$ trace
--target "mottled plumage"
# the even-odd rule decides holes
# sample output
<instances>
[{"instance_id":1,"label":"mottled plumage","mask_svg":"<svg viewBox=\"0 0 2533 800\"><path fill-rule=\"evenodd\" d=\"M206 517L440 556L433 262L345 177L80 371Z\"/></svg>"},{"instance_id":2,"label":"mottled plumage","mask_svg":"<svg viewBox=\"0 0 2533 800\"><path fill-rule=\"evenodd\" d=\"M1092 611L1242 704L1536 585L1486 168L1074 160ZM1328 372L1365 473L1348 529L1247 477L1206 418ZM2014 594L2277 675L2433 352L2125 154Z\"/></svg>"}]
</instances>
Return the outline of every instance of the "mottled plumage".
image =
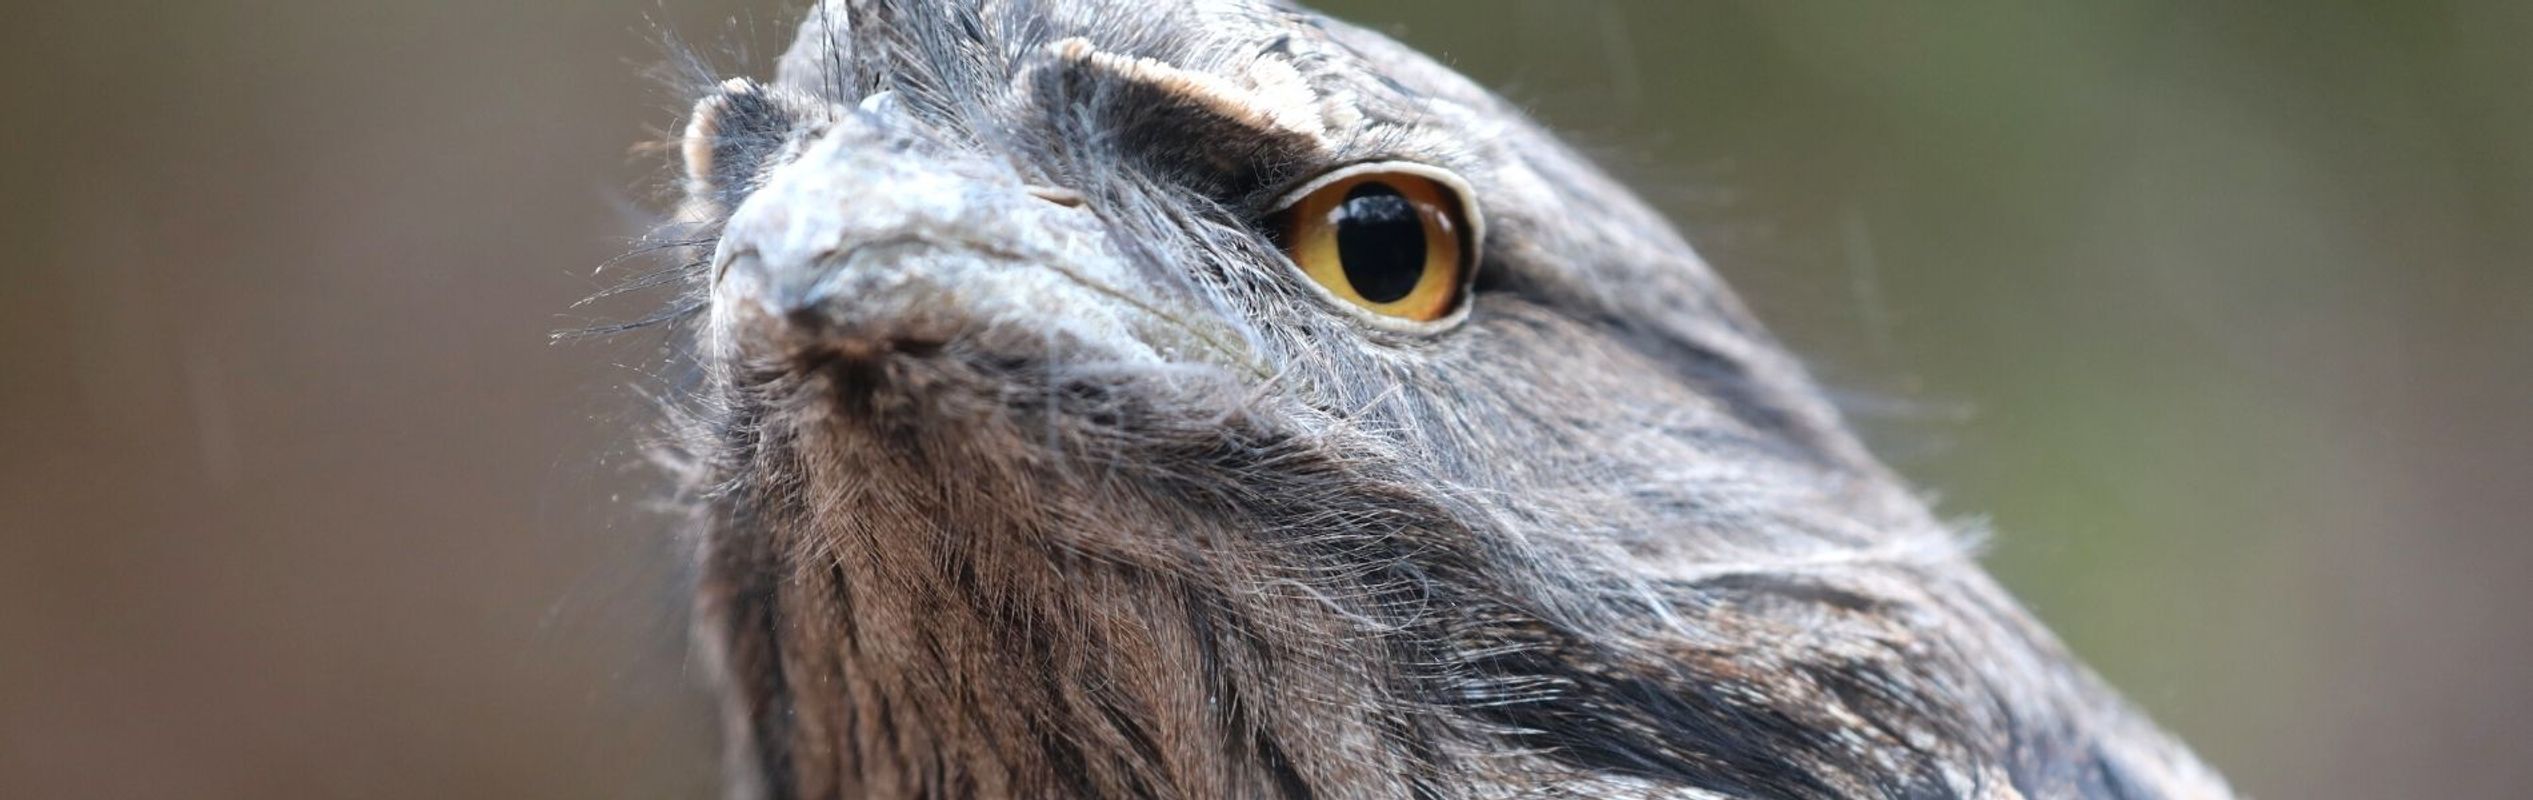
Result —
<instances>
[{"instance_id":1,"label":"mottled plumage","mask_svg":"<svg viewBox=\"0 0 2533 800\"><path fill-rule=\"evenodd\" d=\"M2099 684L1977 569L1957 533L1860 447L1813 384L1664 220L1507 104L1389 39L1264 0L832 0L814 14L770 81L715 86L688 130L689 198L681 224L698 240L685 321L699 378L676 405L674 453L702 555L700 623L728 703L737 792L762 797L1814 798L2223 797L2223 783ZM1373 324L1313 291L1260 227L1281 193L1334 167L1376 160L1433 165L1466 179L1487 225L1467 319L1429 331Z\"/></svg>"}]
</instances>

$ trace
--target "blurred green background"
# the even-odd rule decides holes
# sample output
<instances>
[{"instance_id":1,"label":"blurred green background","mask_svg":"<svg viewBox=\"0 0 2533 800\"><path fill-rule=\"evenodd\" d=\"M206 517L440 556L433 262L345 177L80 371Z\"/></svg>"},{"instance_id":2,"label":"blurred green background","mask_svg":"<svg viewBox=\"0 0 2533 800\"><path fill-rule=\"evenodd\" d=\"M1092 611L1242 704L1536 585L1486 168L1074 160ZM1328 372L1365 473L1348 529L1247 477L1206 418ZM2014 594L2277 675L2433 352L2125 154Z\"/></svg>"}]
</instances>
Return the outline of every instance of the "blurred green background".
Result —
<instances>
[{"instance_id":1,"label":"blurred green background","mask_svg":"<svg viewBox=\"0 0 2533 800\"><path fill-rule=\"evenodd\" d=\"M1325 7L1428 49L1531 108L1664 207L1841 396L1882 453L1967 524L1993 529L1991 564L2083 655L2252 794L2270 798L2510 797L2533 783L2533 606L2525 598L2533 432L2533 2L1935 2L1360 0ZM633 147L675 126L685 102L644 79L662 29L711 46L728 69L760 72L797 11L775 0L271 0L14 5L3 44L0 335L0 797L696 797L712 792L714 723L683 640L679 547L645 502L659 493L635 446L651 413L628 391L659 363L656 336L550 347L546 334L609 314L569 306L622 276L592 273L640 232L663 178L661 154Z\"/></svg>"}]
</instances>

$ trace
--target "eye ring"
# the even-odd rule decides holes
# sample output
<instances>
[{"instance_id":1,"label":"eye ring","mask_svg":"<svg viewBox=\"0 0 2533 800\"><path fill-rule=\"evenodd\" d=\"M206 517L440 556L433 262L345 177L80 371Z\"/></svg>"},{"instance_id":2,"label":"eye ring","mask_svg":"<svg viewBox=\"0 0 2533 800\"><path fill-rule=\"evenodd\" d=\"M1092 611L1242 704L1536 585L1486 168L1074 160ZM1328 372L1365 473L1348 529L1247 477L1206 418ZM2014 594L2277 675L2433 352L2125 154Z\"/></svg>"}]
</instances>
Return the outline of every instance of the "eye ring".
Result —
<instances>
[{"instance_id":1,"label":"eye ring","mask_svg":"<svg viewBox=\"0 0 2533 800\"><path fill-rule=\"evenodd\" d=\"M1384 331L1431 334L1455 326L1468 316L1475 274L1482 261L1484 222L1469 184L1454 172L1419 163L1388 161L1356 164L1326 172L1282 196L1267 217L1267 231L1291 264L1328 302L1357 319Z\"/></svg>"}]
</instances>

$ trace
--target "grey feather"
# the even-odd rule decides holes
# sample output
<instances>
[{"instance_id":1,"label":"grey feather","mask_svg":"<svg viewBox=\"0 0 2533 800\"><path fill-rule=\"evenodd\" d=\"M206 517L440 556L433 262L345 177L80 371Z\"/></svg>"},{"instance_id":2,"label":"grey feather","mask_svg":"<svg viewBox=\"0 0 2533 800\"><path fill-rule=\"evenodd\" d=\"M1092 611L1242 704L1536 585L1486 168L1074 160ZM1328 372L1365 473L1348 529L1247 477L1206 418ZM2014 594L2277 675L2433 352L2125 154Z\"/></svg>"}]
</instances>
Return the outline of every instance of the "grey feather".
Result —
<instances>
[{"instance_id":1,"label":"grey feather","mask_svg":"<svg viewBox=\"0 0 2533 800\"><path fill-rule=\"evenodd\" d=\"M2117 699L1979 571L1958 534L1860 446L1816 387L1666 221L1503 101L1392 41L1288 5L1252 0L836 0L817 9L770 81L718 84L689 128L690 196L680 226L707 236L684 292L697 384L673 408L674 463L704 566L699 606L709 658L727 691L735 794L752 797L1616 797L2227 797L2222 781ZM1465 319L1430 330L1372 324L1312 289L1260 226L1276 197L1329 169L1373 160L1424 163L1464 178L1484 216L1483 261Z\"/></svg>"}]
</instances>

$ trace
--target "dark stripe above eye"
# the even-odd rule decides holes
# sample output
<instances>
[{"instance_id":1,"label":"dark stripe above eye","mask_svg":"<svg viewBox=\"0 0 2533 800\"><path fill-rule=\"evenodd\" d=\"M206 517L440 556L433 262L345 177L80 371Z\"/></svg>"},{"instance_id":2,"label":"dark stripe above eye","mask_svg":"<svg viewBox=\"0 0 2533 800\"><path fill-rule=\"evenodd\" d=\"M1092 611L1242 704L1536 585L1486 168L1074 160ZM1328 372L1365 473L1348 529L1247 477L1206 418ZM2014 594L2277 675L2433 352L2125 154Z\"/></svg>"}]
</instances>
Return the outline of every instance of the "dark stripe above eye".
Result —
<instances>
[{"instance_id":1,"label":"dark stripe above eye","mask_svg":"<svg viewBox=\"0 0 2533 800\"><path fill-rule=\"evenodd\" d=\"M1298 165L1321 164L1326 158L1325 145L1315 133L1277 124L1279 119L1252 104L1257 98L1207 89L1210 84L1185 79L1188 71L1159 60L1103 50L1085 40L1068 40L1049 46L1058 69L1031 71L1029 87L1049 109L1088 109L1090 115L1060 114L1054 118L1061 124L1087 124L1090 129L1070 132L1074 140L1107 142L1119 149L1117 154L1153 165L1191 189L1224 203L1237 205L1254 194L1284 182Z\"/></svg>"}]
</instances>

